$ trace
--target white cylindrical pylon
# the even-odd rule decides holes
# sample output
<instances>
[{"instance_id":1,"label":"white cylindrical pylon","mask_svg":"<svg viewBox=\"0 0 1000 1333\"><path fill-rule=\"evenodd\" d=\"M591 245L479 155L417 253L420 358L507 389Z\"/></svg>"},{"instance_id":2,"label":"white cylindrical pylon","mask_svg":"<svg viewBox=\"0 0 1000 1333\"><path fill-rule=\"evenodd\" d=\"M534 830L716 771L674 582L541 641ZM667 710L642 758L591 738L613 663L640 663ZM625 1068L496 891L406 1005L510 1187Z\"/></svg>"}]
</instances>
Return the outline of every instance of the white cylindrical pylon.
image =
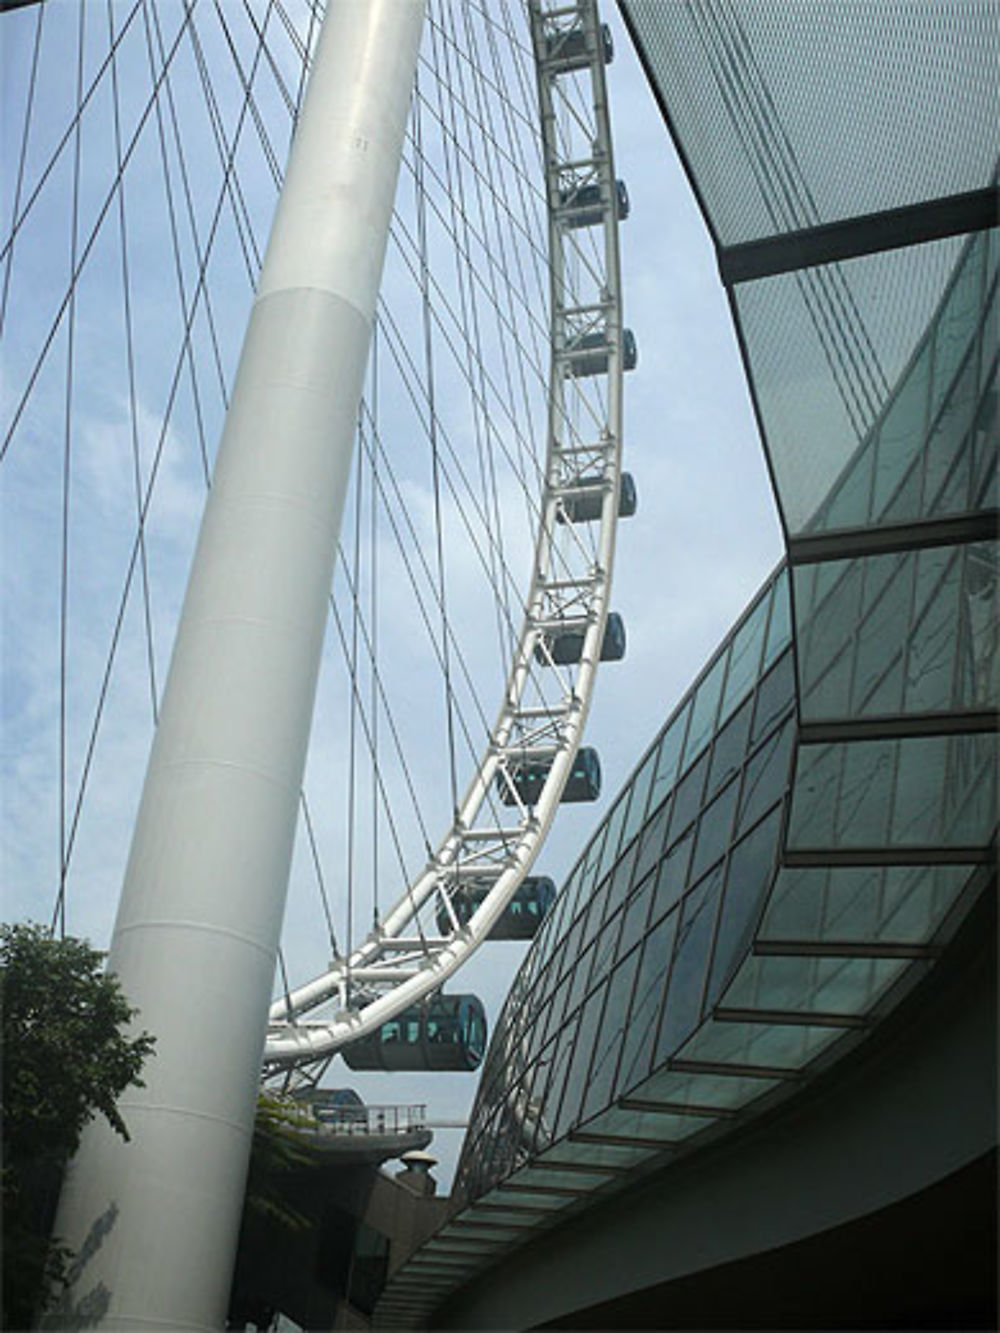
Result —
<instances>
[{"instance_id":1,"label":"white cylindrical pylon","mask_svg":"<svg viewBox=\"0 0 1000 1333\"><path fill-rule=\"evenodd\" d=\"M62 1311L49 1322L120 1329L220 1329L224 1323L249 1150L262 1052L335 552L422 24L423 0L356 0L329 5L241 357L180 623L126 873L108 964L158 1044L144 1071L146 1087L129 1091L120 1104L133 1141L125 1145L102 1122L91 1125L69 1172L55 1231L81 1256Z\"/></svg>"}]
</instances>

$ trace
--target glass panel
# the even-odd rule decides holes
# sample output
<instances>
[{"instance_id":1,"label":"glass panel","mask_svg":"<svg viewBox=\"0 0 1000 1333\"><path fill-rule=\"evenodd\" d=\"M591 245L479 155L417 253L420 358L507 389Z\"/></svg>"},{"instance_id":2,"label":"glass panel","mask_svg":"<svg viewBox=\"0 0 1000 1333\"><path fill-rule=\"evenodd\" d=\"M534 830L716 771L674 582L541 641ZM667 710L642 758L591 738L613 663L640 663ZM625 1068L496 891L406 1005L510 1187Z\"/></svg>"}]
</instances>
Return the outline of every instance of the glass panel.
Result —
<instances>
[{"instance_id":1,"label":"glass panel","mask_svg":"<svg viewBox=\"0 0 1000 1333\"><path fill-rule=\"evenodd\" d=\"M597 890L592 899L583 929L580 937L579 950L582 953L595 936L601 924L610 888L610 879L606 879Z\"/></svg>"},{"instance_id":2,"label":"glass panel","mask_svg":"<svg viewBox=\"0 0 1000 1333\"><path fill-rule=\"evenodd\" d=\"M675 911L655 926L645 941L625 1038L616 1084L616 1096L626 1091L646 1073L649 1065L653 1035L660 1005L664 980L669 963L679 913Z\"/></svg>"},{"instance_id":3,"label":"glass panel","mask_svg":"<svg viewBox=\"0 0 1000 1333\"><path fill-rule=\"evenodd\" d=\"M575 967L581 950L581 940L590 915L588 906L577 918L561 945L555 960L558 965L558 971L562 973Z\"/></svg>"},{"instance_id":4,"label":"glass panel","mask_svg":"<svg viewBox=\"0 0 1000 1333\"><path fill-rule=\"evenodd\" d=\"M703 790L708 763L708 754L703 754L678 785L673 802L670 837L672 841L694 820L701 807Z\"/></svg>"},{"instance_id":5,"label":"glass panel","mask_svg":"<svg viewBox=\"0 0 1000 1333\"><path fill-rule=\"evenodd\" d=\"M967 481L956 486L955 479L961 457L969 453L971 431L979 399L976 350L971 348L948 397L936 419L924 452L924 512L935 515L968 509L972 502Z\"/></svg>"},{"instance_id":6,"label":"glass panel","mask_svg":"<svg viewBox=\"0 0 1000 1333\"><path fill-rule=\"evenodd\" d=\"M725 895L715 947L708 993L708 1004L714 1003L735 963L750 947L753 929L770 885L778 848L781 809L777 807L752 833L734 848L728 862Z\"/></svg>"},{"instance_id":7,"label":"glass panel","mask_svg":"<svg viewBox=\"0 0 1000 1333\"><path fill-rule=\"evenodd\" d=\"M532 1226L537 1219L534 1213L514 1208L510 1206L484 1207L475 1205L463 1209L461 1216L463 1220L476 1221L491 1223L512 1223L519 1227ZM508 1206L512 1201L508 1199L504 1201ZM491 1199L491 1203L496 1199L495 1194Z\"/></svg>"},{"instance_id":8,"label":"glass panel","mask_svg":"<svg viewBox=\"0 0 1000 1333\"><path fill-rule=\"evenodd\" d=\"M612 1176L606 1173L587 1172L575 1171L571 1172L531 1165L518 1172L510 1183L524 1184L530 1186L551 1186L561 1189L579 1189L581 1193L608 1183Z\"/></svg>"},{"instance_id":9,"label":"glass panel","mask_svg":"<svg viewBox=\"0 0 1000 1333\"><path fill-rule=\"evenodd\" d=\"M555 1146L547 1152L541 1160L545 1162L557 1161L621 1169L627 1169L649 1158L650 1150L611 1143L598 1143L582 1142L572 1138Z\"/></svg>"},{"instance_id":10,"label":"glass panel","mask_svg":"<svg viewBox=\"0 0 1000 1333\"><path fill-rule=\"evenodd\" d=\"M571 971L572 982L567 1003L567 1013L571 1015L582 1000L586 992L590 969L596 945L591 945L589 950L581 956L577 964Z\"/></svg>"},{"instance_id":11,"label":"glass panel","mask_svg":"<svg viewBox=\"0 0 1000 1333\"><path fill-rule=\"evenodd\" d=\"M731 839L731 830L739 783L734 781L704 810L698 825L694 857L690 873L690 880L697 880L711 864L722 856L728 847Z\"/></svg>"},{"instance_id":12,"label":"glass panel","mask_svg":"<svg viewBox=\"0 0 1000 1333\"><path fill-rule=\"evenodd\" d=\"M801 1068L843 1034L842 1030L825 1026L798 1024L776 1024L715 1021L706 1023L682 1049L678 1058L794 1071ZM775 1086L768 1080L768 1087Z\"/></svg>"},{"instance_id":13,"label":"glass panel","mask_svg":"<svg viewBox=\"0 0 1000 1333\"><path fill-rule=\"evenodd\" d=\"M618 946L619 956L624 956L636 943L644 932L648 917L651 892L656 880L655 872L650 872L632 895L625 909L622 931Z\"/></svg>"},{"instance_id":14,"label":"glass panel","mask_svg":"<svg viewBox=\"0 0 1000 1333\"><path fill-rule=\"evenodd\" d=\"M627 813L630 792L627 788L606 820L607 831L597 871L596 879L600 881L607 872L614 861L618 851L622 827Z\"/></svg>"},{"instance_id":15,"label":"glass panel","mask_svg":"<svg viewBox=\"0 0 1000 1333\"><path fill-rule=\"evenodd\" d=\"M713 731L718 708L727 654L721 653L698 687L694 701L690 728L684 752L684 764L688 765L699 753L708 741Z\"/></svg>"},{"instance_id":16,"label":"glass panel","mask_svg":"<svg viewBox=\"0 0 1000 1333\"><path fill-rule=\"evenodd\" d=\"M662 1064L690 1034L701 1017L702 995L720 890L721 866L685 899L681 909L682 915L677 937L654 1063Z\"/></svg>"},{"instance_id":17,"label":"glass panel","mask_svg":"<svg viewBox=\"0 0 1000 1333\"><path fill-rule=\"evenodd\" d=\"M457 1258L467 1255L473 1257L491 1252L505 1237L504 1233L498 1232L478 1236L460 1236L456 1234L440 1235L424 1243L419 1251L423 1257L434 1257L440 1255ZM511 1239L520 1233L513 1231L506 1233Z\"/></svg>"},{"instance_id":18,"label":"glass panel","mask_svg":"<svg viewBox=\"0 0 1000 1333\"><path fill-rule=\"evenodd\" d=\"M843 942L874 942L919 943L930 940L970 876L968 866L896 866L781 870L758 936L762 939L807 941L821 939Z\"/></svg>"},{"instance_id":19,"label":"glass panel","mask_svg":"<svg viewBox=\"0 0 1000 1333\"><path fill-rule=\"evenodd\" d=\"M791 606L787 568L782 568L775 582L770 621L762 669L767 669L791 641Z\"/></svg>"},{"instance_id":20,"label":"glass panel","mask_svg":"<svg viewBox=\"0 0 1000 1333\"><path fill-rule=\"evenodd\" d=\"M608 988L604 985L591 995L583 1007L564 1093L553 1129L553 1138L560 1139L568 1128L579 1119L580 1106L594 1050L594 1044Z\"/></svg>"},{"instance_id":21,"label":"glass panel","mask_svg":"<svg viewBox=\"0 0 1000 1333\"><path fill-rule=\"evenodd\" d=\"M903 678L906 633L910 617L914 570L910 560L900 561L898 556L889 556L891 576L881 577L880 560L855 562L855 567L867 586L871 574L881 588L879 598L874 599L857 629L847 660L854 667L850 702L843 711L849 714L880 714L900 712L902 706Z\"/></svg>"},{"instance_id":22,"label":"glass panel","mask_svg":"<svg viewBox=\"0 0 1000 1333\"><path fill-rule=\"evenodd\" d=\"M654 922L664 915L680 898L688 886L689 880L688 869L694 841L694 829L690 828L680 840L673 845L661 862L650 919Z\"/></svg>"},{"instance_id":23,"label":"glass panel","mask_svg":"<svg viewBox=\"0 0 1000 1333\"><path fill-rule=\"evenodd\" d=\"M608 1001L598 1036L581 1114L586 1119L607 1104L610 1097L628 1018L628 1011L639 960L639 951L635 950L612 975L608 991Z\"/></svg>"},{"instance_id":24,"label":"glass panel","mask_svg":"<svg viewBox=\"0 0 1000 1333\"><path fill-rule=\"evenodd\" d=\"M645 814L649 790L655 775L658 753L655 748L647 757L641 769L634 779L632 785L632 797L622 836L622 845L626 845L638 829Z\"/></svg>"},{"instance_id":25,"label":"glass panel","mask_svg":"<svg viewBox=\"0 0 1000 1333\"><path fill-rule=\"evenodd\" d=\"M762 680L757 693L751 743L756 744L775 724L794 702L795 692L794 659L789 650Z\"/></svg>"},{"instance_id":26,"label":"glass panel","mask_svg":"<svg viewBox=\"0 0 1000 1333\"><path fill-rule=\"evenodd\" d=\"M815 958L787 956L767 957L755 956L745 962L725 995L726 1007L784 1010L800 1013L860 1014L867 1011L886 987L911 964L910 960Z\"/></svg>"},{"instance_id":27,"label":"glass panel","mask_svg":"<svg viewBox=\"0 0 1000 1333\"><path fill-rule=\"evenodd\" d=\"M648 823L641 837L640 848L635 868L634 878L638 883L658 861L661 851L670 814L670 800L663 803L658 811Z\"/></svg>"},{"instance_id":28,"label":"glass panel","mask_svg":"<svg viewBox=\"0 0 1000 1333\"><path fill-rule=\"evenodd\" d=\"M896 742L898 768L892 829L892 843L923 845L936 842L947 845L986 845L994 834L997 818L995 737L970 735L950 737L914 738Z\"/></svg>"},{"instance_id":29,"label":"glass panel","mask_svg":"<svg viewBox=\"0 0 1000 1333\"><path fill-rule=\"evenodd\" d=\"M791 761L795 732L793 721L790 717L783 727L772 735L752 758L745 771L736 830L737 837L756 821L770 805L785 795L789 786Z\"/></svg>"},{"instance_id":30,"label":"glass panel","mask_svg":"<svg viewBox=\"0 0 1000 1333\"><path fill-rule=\"evenodd\" d=\"M754 607L736 634L730 649L728 671L720 715L725 718L752 687L758 676L771 598L769 588Z\"/></svg>"},{"instance_id":31,"label":"glass panel","mask_svg":"<svg viewBox=\"0 0 1000 1333\"><path fill-rule=\"evenodd\" d=\"M894 757L892 744L852 745L844 746L844 760L836 813L838 846L848 841L857 845L876 846L886 843L888 834L888 804L894 765Z\"/></svg>"},{"instance_id":32,"label":"glass panel","mask_svg":"<svg viewBox=\"0 0 1000 1333\"><path fill-rule=\"evenodd\" d=\"M748 698L743 705L726 723L717 734L713 746L707 792L709 799L731 777L735 774L742 763L746 749L752 705L752 700Z\"/></svg>"},{"instance_id":33,"label":"glass panel","mask_svg":"<svg viewBox=\"0 0 1000 1333\"><path fill-rule=\"evenodd\" d=\"M803 714L810 719L869 714L940 711L956 707L995 706L998 696L996 662L995 549L947 546L826 564L837 580L832 590L821 594L812 571L796 571L797 598L800 605ZM956 669L968 662L976 663L968 672ZM992 560L978 553L989 549ZM850 607L843 601L850 588Z\"/></svg>"},{"instance_id":34,"label":"glass panel","mask_svg":"<svg viewBox=\"0 0 1000 1333\"><path fill-rule=\"evenodd\" d=\"M702 1107L723 1110L733 1109L778 1086L779 1082L772 1078L749 1075L694 1074L671 1070L662 1070L653 1076L637 1093L637 1097L679 1106ZM693 1115L686 1118L697 1121L701 1118Z\"/></svg>"},{"instance_id":35,"label":"glass panel","mask_svg":"<svg viewBox=\"0 0 1000 1333\"><path fill-rule=\"evenodd\" d=\"M464 1242L466 1238L475 1239L481 1239L485 1241L495 1240L502 1241L515 1239L522 1233L518 1228L494 1227L485 1228L468 1225L454 1226L445 1233L448 1237Z\"/></svg>"},{"instance_id":36,"label":"glass panel","mask_svg":"<svg viewBox=\"0 0 1000 1333\"><path fill-rule=\"evenodd\" d=\"M962 592L963 650L959 656L963 672L959 688L962 701L972 707L997 707L1000 700L1000 599L998 595L997 547L995 543L978 543L965 548L962 578Z\"/></svg>"},{"instance_id":37,"label":"glass panel","mask_svg":"<svg viewBox=\"0 0 1000 1333\"><path fill-rule=\"evenodd\" d=\"M519 1202L526 1204L530 1204L533 1209L547 1211L556 1211L573 1202L572 1197L552 1194L534 1193L524 1190L509 1190L502 1188L497 1190L489 1197L507 1201L515 1205Z\"/></svg>"},{"instance_id":38,"label":"glass panel","mask_svg":"<svg viewBox=\"0 0 1000 1333\"><path fill-rule=\"evenodd\" d=\"M869 522L883 520L889 503L909 465L922 448L925 438L930 361L929 348L926 344L904 379L883 420L879 432L874 482L873 507ZM858 521L865 522L865 515Z\"/></svg>"},{"instance_id":39,"label":"glass panel","mask_svg":"<svg viewBox=\"0 0 1000 1333\"><path fill-rule=\"evenodd\" d=\"M956 657L966 657L967 647L960 632L961 586L964 552L949 547L921 551L914 562L916 575L915 618L909 637L905 689L904 707L906 711L938 711L954 706L971 706L975 700L961 698L962 675L956 671Z\"/></svg>"},{"instance_id":40,"label":"glass panel","mask_svg":"<svg viewBox=\"0 0 1000 1333\"><path fill-rule=\"evenodd\" d=\"M564 975L550 1003L540 1008L537 1026L539 1031L543 1034L538 1041L539 1048L547 1042L558 1029L565 1011L569 990L573 982L574 973L570 971Z\"/></svg>"},{"instance_id":41,"label":"glass panel","mask_svg":"<svg viewBox=\"0 0 1000 1333\"><path fill-rule=\"evenodd\" d=\"M539 1064L544 1064L546 1058L550 1058L551 1066L547 1083L538 1081L539 1093L533 1096L540 1108L535 1146L535 1152L540 1151L551 1143L553 1138L552 1120L560 1103L570 1061L573 1053L579 1015L572 1015L560 1028L555 1040L550 1048L552 1054L548 1057L544 1053Z\"/></svg>"},{"instance_id":42,"label":"glass panel","mask_svg":"<svg viewBox=\"0 0 1000 1333\"><path fill-rule=\"evenodd\" d=\"M632 1110L616 1106L608 1109L586 1125L586 1131L645 1140L658 1140L665 1146L689 1137L707 1126L712 1121L699 1117Z\"/></svg>"},{"instance_id":43,"label":"glass panel","mask_svg":"<svg viewBox=\"0 0 1000 1333\"><path fill-rule=\"evenodd\" d=\"M814 717L841 716L847 711L850 685L850 658L841 651L845 638L858 623L860 616L862 585L860 562L831 562L818 569L795 570L793 574L798 632L798 656L803 715Z\"/></svg>"},{"instance_id":44,"label":"glass panel","mask_svg":"<svg viewBox=\"0 0 1000 1333\"><path fill-rule=\"evenodd\" d=\"M623 921L624 913L620 910L617 915L603 926L597 939L588 984L592 988L605 976L612 963L616 950L618 935Z\"/></svg>"},{"instance_id":45,"label":"glass panel","mask_svg":"<svg viewBox=\"0 0 1000 1333\"><path fill-rule=\"evenodd\" d=\"M995 161L997 34L988 5L742 4L733 11L740 27L712 32L689 6L630 0L626 6L653 83L671 113L673 128L721 245L731 245L807 224L824 224L975 189L992 179ZM746 87L757 88L773 135L765 141L795 164L795 179L811 184L808 214L800 197L780 194L759 147L747 143L753 111L733 108L734 87L754 106ZM879 347L889 332L902 337L890 316L864 303L861 313ZM736 50L754 73L754 84L737 82Z\"/></svg>"},{"instance_id":46,"label":"glass panel","mask_svg":"<svg viewBox=\"0 0 1000 1333\"><path fill-rule=\"evenodd\" d=\"M690 711L689 699L666 731L660 746L655 777L651 790L649 801L650 808L654 808L672 788L676 778L679 759L685 737L687 721Z\"/></svg>"},{"instance_id":47,"label":"glass panel","mask_svg":"<svg viewBox=\"0 0 1000 1333\"><path fill-rule=\"evenodd\" d=\"M633 879L633 868L639 848L639 841L637 837L622 856L618 864L614 869L609 879L607 896L604 911L605 921L621 904L627 895Z\"/></svg>"},{"instance_id":48,"label":"glass panel","mask_svg":"<svg viewBox=\"0 0 1000 1333\"><path fill-rule=\"evenodd\" d=\"M982 233L969 238L967 251L959 268L936 325L934 340L933 384L931 398L931 413L936 414L943 398L950 390L973 340L982 311L986 238Z\"/></svg>"},{"instance_id":49,"label":"glass panel","mask_svg":"<svg viewBox=\"0 0 1000 1333\"><path fill-rule=\"evenodd\" d=\"M898 484L923 446L927 393L927 361L918 348L965 243L964 237L950 237L739 284L734 290L762 427L788 533L830 529L832 517L840 527L868 523L865 484L849 488L859 507L848 513L836 490L857 466L867 479L871 474L872 452L856 443L870 439L886 404L887 386L901 386L881 422L874 481L876 519L880 522ZM849 316L834 303L839 289L841 302L849 290ZM916 350L918 359L909 377L905 371ZM839 501L834 514L828 500L832 493Z\"/></svg>"}]
</instances>

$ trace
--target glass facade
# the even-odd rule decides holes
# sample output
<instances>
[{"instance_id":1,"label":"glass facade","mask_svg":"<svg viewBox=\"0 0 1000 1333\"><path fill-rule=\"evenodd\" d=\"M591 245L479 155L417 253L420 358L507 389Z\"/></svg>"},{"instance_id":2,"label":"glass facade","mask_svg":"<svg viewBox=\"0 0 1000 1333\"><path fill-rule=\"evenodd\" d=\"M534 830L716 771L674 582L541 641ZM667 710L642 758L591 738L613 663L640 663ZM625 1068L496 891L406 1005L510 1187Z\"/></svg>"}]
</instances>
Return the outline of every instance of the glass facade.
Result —
<instances>
[{"instance_id":1,"label":"glass facade","mask_svg":"<svg viewBox=\"0 0 1000 1333\"><path fill-rule=\"evenodd\" d=\"M968 207L970 192L995 190L1000 25L989 3L782 4L775 0L666 5L655 0L622 0L620 6L716 241L787 536L788 555L671 715L576 862L513 984L489 1050L458 1173L456 1212L434 1239L433 1263L448 1255L447 1279L425 1287L431 1255L419 1250L388 1288L380 1308L386 1323L411 1319L522 1242L757 1113L851 1050L909 987L927 978L967 909L996 879L998 654L997 537L997 310L998 228ZM851 257L805 260L797 239L772 263L775 241L849 226ZM772 271L736 270L726 256L758 241ZM930 237L920 206L953 198L951 221ZM915 233L893 219L873 215L909 208Z\"/></svg>"}]
</instances>

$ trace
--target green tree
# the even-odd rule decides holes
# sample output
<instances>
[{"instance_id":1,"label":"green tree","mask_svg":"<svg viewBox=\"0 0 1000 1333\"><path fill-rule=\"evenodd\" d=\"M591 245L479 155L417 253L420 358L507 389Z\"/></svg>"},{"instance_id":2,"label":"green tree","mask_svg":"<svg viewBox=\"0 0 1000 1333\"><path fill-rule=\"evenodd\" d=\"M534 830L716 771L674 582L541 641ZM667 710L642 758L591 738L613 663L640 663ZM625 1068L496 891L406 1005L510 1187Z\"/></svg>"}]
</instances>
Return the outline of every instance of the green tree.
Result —
<instances>
[{"instance_id":1,"label":"green tree","mask_svg":"<svg viewBox=\"0 0 1000 1333\"><path fill-rule=\"evenodd\" d=\"M316 1224L316 1219L299 1206L303 1199L301 1180L318 1161L308 1142L316 1129L316 1121L298 1105L264 1090L258 1097L239 1239L229 1303L229 1328L243 1328L250 1321L260 1328L270 1328L277 1312L274 1307L275 1293L281 1290L280 1273L285 1245L299 1233Z\"/></svg>"},{"instance_id":2,"label":"green tree","mask_svg":"<svg viewBox=\"0 0 1000 1333\"><path fill-rule=\"evenodd\" d=\"M130 1136L115 1103L129 1085L142 1086L140 1071L155 1042L147 1032L132 1036L125 1031L135 1014L120 991L117 979L103 971L103 954L81 939L55 939L41 926L26 924L0 925L0 1004L2 1031L3 1220L4 1224L3 1323L6 1328L26 1328L61 1282L70 1254L65 1247L48 1240L63 1167L76 1149L85 1123L100 1113L125 1140Z\"/></svg>"}]
</instances>

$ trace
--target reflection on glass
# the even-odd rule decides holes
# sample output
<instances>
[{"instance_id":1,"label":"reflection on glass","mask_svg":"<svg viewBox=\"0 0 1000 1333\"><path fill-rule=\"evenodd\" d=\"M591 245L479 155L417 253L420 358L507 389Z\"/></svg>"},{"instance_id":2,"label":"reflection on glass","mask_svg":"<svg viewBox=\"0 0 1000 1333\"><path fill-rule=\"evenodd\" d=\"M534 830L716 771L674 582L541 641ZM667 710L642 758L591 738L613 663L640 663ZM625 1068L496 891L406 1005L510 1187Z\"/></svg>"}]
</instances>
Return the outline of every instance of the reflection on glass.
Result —
<instances>
[{"instance_id":1,"label":"reflection on glass","mask_svg":"<svg viewBox=\"0 0 1000 1333\"><path fill-rule=\"evenodd\" d=\"M654 1066L664 1062L690 1033L700 1019L703 986L714 925L721 881L721 866L683 900L679 926L654 1062Z\"/></svg>"},{"instance_id":2,"label":"reflection on glass","mask_svg":"<svg viewBox=\"0 0 1000 1333\"><path fill-rule=\"evenodd\" d=\"M773 734L756 753L747 766L743 780L740 804L735 832L737 837L755 822L766 809L784 794L788 787L790 763L794 746L795 732L790 716L784 726Z\"/></svg>"},{"instance_id":3,"label":"reflection on glass","mask_svg":"<svg viewBox=\"0 0 1000 1333\"><path fill-rule=\"evenodd\" d=\"M649 1158L650 1154L647 1149L615 1143L584 1142L574 1135L550 1149L541 1160L546 1163L554 1161L603 1167L611 1170L626 1170Z\"/></svg>"},{"instance_id":4,"label":"reflection on glass","mask_svg":"<svg viewBox=\"0 0 1000 1333\"><path fill-rule=\"evenodd\" d=\"M626 846L640 826L646 811L648 794L655 774L658 756L655 748L648 756L642 767L631 782L632 796L625 824L621 838L621 845Z\"/></svg>"},{"instance_id":5,"label":"reflection on glass","mask_svg":"<svg viewBox=\"0 0 1000 1333\"><path fill-rule=\"evenodd\" d=\"M591 995L582 1009L575 1046L569 1066L563 1095L554 1124L554 1138L559 1139L578 1118L585 1082L594 1052L594 1044L608 986L604 985Z\"/></svg>"},{"instance_id":6,"label":"reflection on glass","mask_svg":"<svg viewBox=\"0 0 1000 1333\"><path fill-rule=\"evenodd\" d=\"M748 699L725 724L716 736L713 745L707 792L709 799L731 777L738 771L744 756L749 728L752 700Z\"/></svg>"},{"instance_id":7,"label":"reflection on glass","mask_svg":"<svg viewBox=\"0 0 1000 1333\"><path fill-rule=\"evenodd\" d=\"M701 807L703 791L709 756L705 752L679 783L674 796L671 824L670 839L674 840L696 817Z\"/></svg>"},{"instance_id":8,"label":"reflection on glass","mask_svg":"<svg viewBox=\"0 0 1000 1333\"><path fill-rule=\"evenodd\" d=\"M661 862L650 919L654 922L675 905L683 893L688 884L688 868L694 841L694 829L690 827L683 837L672 846Z\"/></svg>"},{"instance_id":9,"label":"reflection on glass","mask_svg":"<svg viewBox=\"0 0 1000 1333\"><path fill-rule=\"evenodd\" d=\"M684 742L691 704L689 697L665 732L659 748L656 771L649 798L649 808L654 809L674 785L682 747Z\"/></svg>"},{"instance_id":10,"label":"reflection on glass","mask_svg":"<svg viewBox=\"0 0 1000 1333\"><path fill-rule=\"evenodd\" d=\"M853 1015L866 1012L882 992L908 965L907 959L853 959L786 956L766 957L754 956L745 961L726 994L726 1006L744 1009L786 1010L798 1013L835 1014Z\"/></svg>"},{"instance_id":11,"label":"reflection on glass","mask_svg":"<svg viewBox=\"0 0 1000 1333\"><path fill-rule=\"evenodd\" d=\"M734 964L746 950L772 878L778 849L781 808L777 806L768 818L761 822L751 834L736 846L730 856L727 868L725 894L715 946L707 998L709 1005L715 1002Z\"/></svg>"},{"instance_id":12,"label":"reflection on glass","mask_svg":"<svg viewBox=\"0 0 1000 1333\"><path fill-rule=\"evenodd\" d=\"M663 803L658 811L649 821L641 836L634 874L634 878L637 883L643 879L658 861L660 854L670 814L670 800Z\"/></svg>"},{"instance_id":13,"label":"reflection on glass","mask_svg":"<svg viewBox=\"0 0 1000 1333\"><path fill-rule=\"evenodd\" d=\"M720 714L724 719L752 687L758 676L771 598L769 588L755 605L737 632L730 647L728 671Z\"/></svg>"},{"instance_id":14,"label":"reflection on glass","mask_svg":"<svg viewBox=\"0 0 1000 1333\"><path fill-rule=\"evenodd\" d=\"M581 1119L586 1119L609 1101L619 1056L622 1047L628 1012L628 1005L635 979L640 952L636 950L615 971L610 981L606 1011L596 1043L581 1114Z\"/></svg>"},{"instance_id":15,"label":"reflection on glass","mask_svg":"<svg viewBox=\"0 0 1000 1333\"><path fill-rule=\"evenodd\" d=\"M615 1088L616 1096L628 1090L647 1072L650 1063L652 1038L659 1011L664 979L670 960L679 912L674 911L655 926L645 940L632 1004L628 1019L624 1044Z\"/></svg>"},{"instance_id":16,"label":"reflection on glass","mask_svg":"<svg viewBox=\"0 0 1000 1333\"><path fill-rule=\"evenodd\" d=\"M651 871L633 893L624 911L624 921L618 945L618 956L624 956L638 941L644 932L649 913L649 908L652 890L655 884L655 872Z\"/></svg>"},{"instance_id":17,"label":"reflection on glass","mask_svg":"<svg viewBox=\"0 0 1000 1333\"><path fill-rule=\"evenodd\" d=\"M698 823L695 848L690 874L692 880L698 879L712 863L722 856L729 844L732 822L740 783L733 781L704 811Z\"/></svg>"},{"instance_id":18,"label":"reflection on glass","mask_svg":"<svg viewBox=\"0 0 1000 1333\"><path fill-rule=\"evenodd\" d=\"M705 1128L709 1122L701 1118L691 1116L666 1114L615 1106L609 1108L587 1123L586 1132L633 1139L666 1146L687 1138Z\"/></svg>"},{"instance_id":19,"label":"reflection on glass","mask_svg":"<svg viewBox=\"0 0 1000 1333\"><path fill-rule=\"evenodd\" d=\"M684 753L683 765L688 765L702 750L712 734L719 703L727 656L723 653L715 661L699 685L694 700L691 721Z\"/></svg>"},{"instance_id":20,"label":"reflection on glass","mask_svg":"<svg viewBox=\"0 0 1000 1333\"><path fill-rule=\"evenodd\" d=\"M783 869L778 876L759 934L764 940L865 942L920 943L931 939L972 873L968 866L879 866L802 869Z\"/></svg>"},{"instance_id":21,"label":"reflection on glass","mask_svg":"<svg viewBox=\"0 0 1000 1333\"><path fill-rule=\"evenodd\" d=\"M794 699L795 684L794 663L791 651L785 653L782 657L762 680L758 689L755 706L754 721L751 736L751 744L756 744L775 724L790 707Z\"/></svg>"},{"instance_id":22,"label":"reflection on glass","mask_svg":"<svg viewBox=\"0 0 1000 1333\"><path fill-rule=\"evenodd\" d=\"M597 1188L608 1183L611 1178L609 1173L577 1171L568 1172L555 1169L548 1169L544 1166L533 1164L511 1177L510 1183L531 1186L542 1186L560 1189L577 1189L582 1192Z\"/></svg>"},{"instance_id":23,"label":"reflection on glass","mask_svg":"<svg viewBox=\"0 0 1000 1333\"><path fill-rule=\"evenodd\" d=\"M821 1051L843 1035L841 1029L821 1025L715 1021L706 1023L679 1052L679 1059L771 1070L798 1071ZM765 1079L761 1087L752 1089L755 1095L772 1089L777 1080Z\"/></svg>"},{"instance_id":24,"label":"reflection on glass","mask_svg":"<svg viewBox=\"0 0 1000 1333\"><path fill-rule=\"evenodd\" d=\"M762 668L768 668L791 642L791 606L787 568L782 568L775 580L770 619Z\"/></svg>"}]
</instances>

